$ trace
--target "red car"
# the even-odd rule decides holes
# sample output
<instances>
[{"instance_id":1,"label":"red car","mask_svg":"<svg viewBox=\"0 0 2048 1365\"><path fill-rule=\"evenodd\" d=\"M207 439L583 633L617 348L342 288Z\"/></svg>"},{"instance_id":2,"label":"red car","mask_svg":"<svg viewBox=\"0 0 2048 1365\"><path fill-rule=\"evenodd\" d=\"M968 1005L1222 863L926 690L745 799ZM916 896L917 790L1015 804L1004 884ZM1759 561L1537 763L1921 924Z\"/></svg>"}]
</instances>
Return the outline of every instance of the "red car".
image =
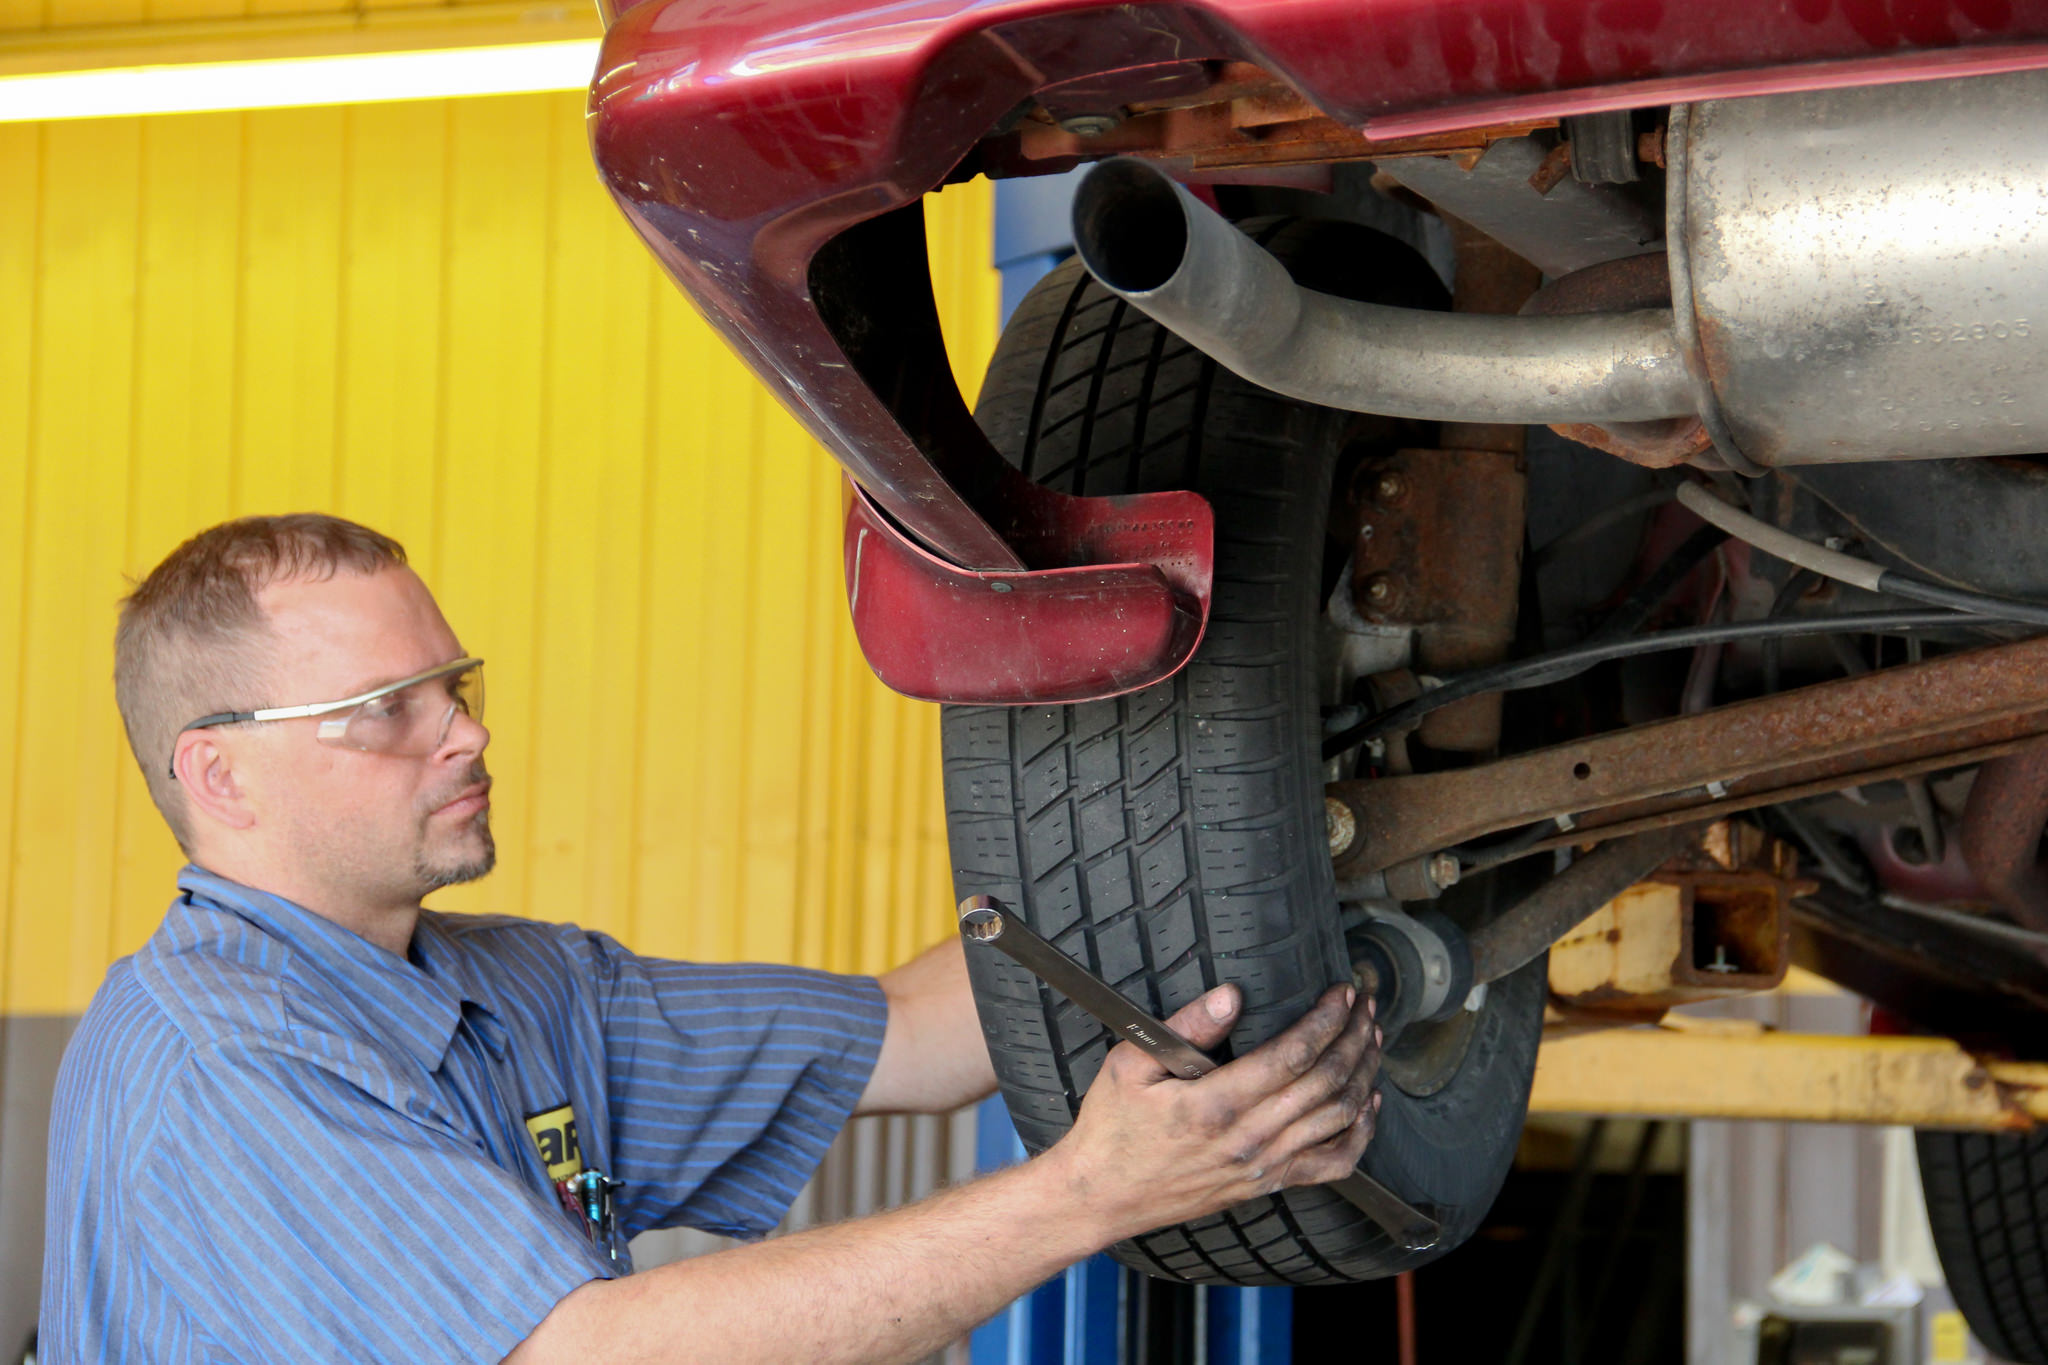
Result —
<instances>
[{"instance_id":1,"label":"red car","mask_svg":"<svg viewBox=\"0 0 2048 1365\"><path fill-rule=\"evenodd\" d=\"M1160 1015L1225 979L1247 992L1238 1048L1277 1031L1334 979L1375 989L1389 1034L1384 1117L1363 1169L1444 1224L1434 1247L1407 1249L1329 1191L1296 1191L1122 1247L1127 1263L1187 1281L1316 1284L1383 1276L1444 1253L1477 1227L1513 1157L1546 1000L1545 949L1643 878L1680 887L1689 946L1662 996L1595 991L1566 1005L1643 1008L1772 983L1796 956L1920 1028L2034 1057L2048 1044L2048 879L2038 852L2048 804L2048 490L2048 10L2039 0L1599 0L1239 0L1099 6L1064 0L642 0L612 13L590 105L594 156L619 205L685 291L850 474L845 566L853 621L875 671L900 692L950 703L943 719L952 846L960 892L986 892ZM972 413L950 379L928 277L919 198L947 182L1061 173L1092 162L1072 209L1076 252L1017 308ZM2036 1139L1927 1133L1921 1163L1952 1288L1986 1343L2014 1359L2048 1362L2048 1289L2026 1265L2048 1152ZM993 956L976 960L977 992L1007 1101L1029 1147L1057 1139L1112 1040L1037 979Z\"/></svg>"}]
</instances>

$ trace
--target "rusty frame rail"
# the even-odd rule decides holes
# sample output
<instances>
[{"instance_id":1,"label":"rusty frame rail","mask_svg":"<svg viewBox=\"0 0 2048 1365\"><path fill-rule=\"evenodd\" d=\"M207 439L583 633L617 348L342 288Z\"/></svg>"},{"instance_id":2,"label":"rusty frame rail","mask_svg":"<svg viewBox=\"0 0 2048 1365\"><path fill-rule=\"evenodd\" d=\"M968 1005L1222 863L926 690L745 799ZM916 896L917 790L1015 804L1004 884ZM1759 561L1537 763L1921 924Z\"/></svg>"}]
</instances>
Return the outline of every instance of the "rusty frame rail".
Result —
<instances>
[{"instance_id":1,"label":"rusty frame rail","mask_svg":"<svg viewBox=\"0 0 2048 1365\"><path fill-rule=\"evenodd\" d=\"M2048 636L1830 682L1455 771L1330 783L1325 792L1351 809L1357 833L1333 859L1338 879L1362 877L1471 840L1555 817L1570 817L1571 829L1532 845L1532 850L1599 840L2004 755L2048 733Z\"/></svg>"}]
</instances>

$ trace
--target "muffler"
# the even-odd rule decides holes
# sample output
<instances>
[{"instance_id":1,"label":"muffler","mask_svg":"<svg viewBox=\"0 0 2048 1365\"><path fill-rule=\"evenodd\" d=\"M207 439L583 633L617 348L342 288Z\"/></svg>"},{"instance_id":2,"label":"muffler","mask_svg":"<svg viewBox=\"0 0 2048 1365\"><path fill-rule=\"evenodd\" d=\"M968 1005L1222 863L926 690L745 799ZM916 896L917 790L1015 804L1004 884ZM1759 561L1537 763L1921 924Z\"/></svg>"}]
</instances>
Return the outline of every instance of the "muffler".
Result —
<instances>
[{"instance_id":1,"label":"muffler","mask_svg":"<svg viewBox=\"0 0 2048 1365\"><path fill-rule=\"evenodd\" d=\"M1667 256L1673 308L1587 315L1510 317L1412 312L1338 299L1296 287L1281 264L1149 164L1124 159L1100 163L1085 180L1074 204L1075 240L1085 266L1106 286L1253 383L1328 406L1423 419L1592 426L1697 416L1729 467L2023 454L2048 448L2048 71L1674 105L1667 133Z\"/></svg>"}]
</instances>

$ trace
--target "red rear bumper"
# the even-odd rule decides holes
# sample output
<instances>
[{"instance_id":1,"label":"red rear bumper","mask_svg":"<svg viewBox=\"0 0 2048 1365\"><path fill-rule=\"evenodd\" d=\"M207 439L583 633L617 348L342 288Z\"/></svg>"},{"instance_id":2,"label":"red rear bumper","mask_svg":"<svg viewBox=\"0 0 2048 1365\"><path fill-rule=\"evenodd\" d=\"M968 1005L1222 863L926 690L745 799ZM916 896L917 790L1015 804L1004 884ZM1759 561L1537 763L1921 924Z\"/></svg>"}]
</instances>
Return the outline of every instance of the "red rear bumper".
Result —
<instances>
[{"instance_id":1,"label":"red rear bumper","mask_svg":"<svg viewBox=\"0 0 2048 1365\"><path fill-rule=\"evenodd\" d=\"M866 529L897 541L902 593L890 612L854 612L870 657L893 686L919 695L978 701L1066 700L1144 685L1181 667L1193 645L1163 622L1190 608L1207 613L1208 522L1154 534L1145 549L1161 572L1102 598L1073 592L930 593L914 587L933 562L1025 583L1031 575L1130 562L1125 510L1033 489L1008 469L980 433L950 379L930 290L918 202L1026 100L1056 84L1129 96L1146 74L1193 61L1251 61L1289 81L1324 111L1377 137L1707 96L2048 66L2048 0L1596 0L1235 0L1105 7L1068 0L639 0L610 23L591 99L591 138L600 173L631 221L706 316L884 512ZM1015 668L995 656L979 680L940 667L900 637L927 611L927 635L993 621L980 643L996 655L1036 649ZM1134 607L1134 591L1159 628L1152 658L1103 671L1092 638Z\"/></svg>"}]
</instances>

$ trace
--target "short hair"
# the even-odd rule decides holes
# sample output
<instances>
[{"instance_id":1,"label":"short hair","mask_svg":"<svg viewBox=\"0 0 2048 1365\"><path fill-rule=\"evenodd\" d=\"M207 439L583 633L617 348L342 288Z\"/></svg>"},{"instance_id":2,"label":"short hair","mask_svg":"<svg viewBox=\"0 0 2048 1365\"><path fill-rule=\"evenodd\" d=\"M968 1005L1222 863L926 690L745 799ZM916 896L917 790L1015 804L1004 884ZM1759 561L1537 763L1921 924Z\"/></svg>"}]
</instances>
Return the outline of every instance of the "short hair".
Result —
<instances>
[{"instance_id":1,"label":"short hair","mask_svg":"<svg viewBox=\"0 0 2048 1365\"><path fill-rule=\"evenodd\" d=\"M180 730L201 715L262 707L268 627L257 598L267 586L292 579L327 579L342 571L370 574L406 564L406 551L397 541L358 523L322 514L241 517L202 531L175 549L123 598L115 637L115 696L132 752L141 767L152 799L184 851L191 854L191 825L182 790L169 771Z\"/></svg>"}]
</instances>

